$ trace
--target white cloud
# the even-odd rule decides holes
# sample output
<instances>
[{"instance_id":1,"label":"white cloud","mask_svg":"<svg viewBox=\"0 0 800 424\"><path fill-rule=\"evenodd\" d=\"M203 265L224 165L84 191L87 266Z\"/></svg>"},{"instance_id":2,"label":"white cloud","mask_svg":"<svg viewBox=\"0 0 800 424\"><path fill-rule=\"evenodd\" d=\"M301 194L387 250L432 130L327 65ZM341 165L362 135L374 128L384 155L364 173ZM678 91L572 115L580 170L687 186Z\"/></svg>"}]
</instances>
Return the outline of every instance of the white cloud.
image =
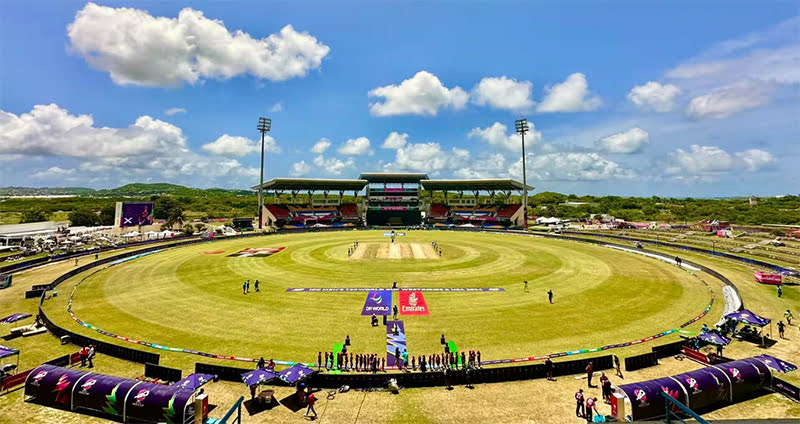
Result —
<instances>
[{"instance_id":1,"label":"white cloud","mask_svg":"<svg viewBox=\"0 0 800 424\"><path fill-rule=\"evenodd\" d=\"M737 84L721 88L706 94L693 98L690 103L687 112L691 117L700 119L707 118L724 118L747 109L760 106L768 102L773 89L768 84L752 81L748 81Z\"/></svg>"},{"instance_id":2,"label":"white cloud","mask_svg":"<svg viewBox=\"0 0 800 424\"><path fill-rule=\"evenodd\" d=\"M349 139L336 150L341 154L350 155L370 155L374 153L370 148L370 140L365 137L357 137L359 138Z\"/></svg>"},{"instance_id":3,"label":"white cloud","mask_svg":"<svg viewBox=\"0 0 800 424\"><path fill-rule=\"evenodd\" d=\"M505 109L513 111L524 111L529 109L535 104L531 98L532 83L527 81L520 81L502 76L503 77L484 78L473 88L471 95L473 103L482 106L487 105L493 108L500 109Z\"/></svg>"},{"instance_id":4,"label":"white cloud","mask_svg":"<svg viewBox=\"0 0 800 424\"><path fill-rule=\"evenodd\" d=\"M735 155L740 161L744 163L744 167L747 171L754 172L763 168L767 165L771 164L776 161L774 157L771 153L757 149L750 149L743 152L736 153Z\"/></svg>"},{"instance_id":5,"label":"white cloud","mask_svg":"<svg viewBox=\"0 0 800 424\"><path fill-rule=\"evenodd\" d=\"M562 83L549 87L545 88L547 95L538 106L537 110L540 112L563 112L588 111L597 109L602 103L599 97L592 95L588 89L588 83L585 75L581 73L573 73Z\"/></svg>"},{"instance_id":6,"label":"white cloud","mask_svg":"<svg viewBox=\"0 0 800 424\"><path fill-rule=\"evenodd\" d=\"M664 173L677 179L695 179L712 180L724 174L736 171L756 172L775 160L772 154L763 150L753 149L732 154L716 146L691 145L688 151L679 148L668 156L668 164Z\"/></svg>"},{"instance_id":7,"label":"white cloud","mask_svg":"<svg viewBox=\"0 0 800 424\"><path fill-rule=\"evenodd\" d=\"M299 177L307 175L311 171L311 167L304 161L293 163L290 172L289 171L290 176Z\"/></svg>"},{"instance_id":8,"label":"white cloud","mask_svg":"<svg viewBox=\"0 0 800 424\"><path fill-rule=\"evenodd\" d=\"M658 112L667 112L673 109L675 98L679 95L680 90L677 86L670 84L661 84L654 81L650 81L643 85L634 86L628 94L628 99L640 108L646 110L652 110Z\"/></svg>"},{"instance_id":9,"label":"white cloud","mask_svg":"<svg viewBox=\"0 0 800 424\"><path fill-rule=\"evenodd\" d=\"M310 150L311 153L319 154L323 154L331 145L331 141L326 138L321 138Z\"/></svg>"},{"instance_id":10,"label":"white cloud","mask_svg":"<svg viewBox=\"0 0 800 424\"><path fill-rule=\"evenodd\" d=\"M270 112L276 113L279 112L283 111L283 106L282 102L277 102L270 108Z\"/></svg>"},{"instance_id":11,"label":"white cloud","mask_svg":"<svg viewBox=\"0 0 800 424\"><path fill-rule=\"evenodd\" d=\"M475 161L464 167L458 169L454 172L454 176L458 178L472 179L479 178L490 178L503 177L507 176L506 159L504 155L499 153L494 153Z\"/></svg>"},{"instance_id":12,"label":"white cloud","mask_svg":"<svg viewBox=\"0 0 800 424\"><path fill-rule=\"evenodd\" d=\"M617 163L602 157L596 153L570 152L557 152L538 155L528 153L525 161L528 179L546 181L589 181L606 180L614 178L630 179L634 177L635 173ZM513 178L522 178L522 160L518 159L509 169L509 173Z\"/></svg>"},{"instance_id":13,"label":"white cloud","mask_svg":"<svg viewBox=\"0 0 800 424\"><path fill-rule=\"evenodd\" d=\"M260 153L261 149L260 141L256 141L245 137L224 134L213 142L203 145L202 149L212 154L226 156L246 156L253 153ZM280 149L273 138L269 136L265 136L264 143L265 152L276 153L280 153Z\"/></svg>"},{"instance_id":14,"label":"white cloud","mask_svg":"<svg viewBox=\"0 0 800 424\"><path fill-rule=\"evenodd\" d=\"M182 176L203 176L208 182L218 177L251 177L257 169L244 167L236 160L201 155L191 150L181 129L169 123L146 116L138 117L133 124L124 128L101 127L95 126L91 115L72 115L57 105L37 105L29 112L18 115L0 110L0 154L21 155L27 157L58 157L77 158L82 160L78 167L82 178L90 179L93 173L108 173L113 171L119 180L129 178L139 180L156 176L167 179Z\"/></svg>"},{"instance_id":15,"label":"white cloud","mask_svg":"<svg viewBox=\"0 0 800 424\"><path fill-rule=\"evenodd\" d=\"M643 147L649 143L649 136L648 132L638 127L635 127L627 131L613 134L598 140L595 143L597 148L608 153L613 153L630 154L640 151Z\"/></svg>"},{"instance_id":16,"label":"white cloud","mask_svg":"<svg viewBox=\"0 0 800 424\"><path fill-rule=\"evenodd\" d=\"M259 39L239 30L231 32L222 21L206 18L201 11L185 8L180 11L177 18L151 16L147 11L133 8L115 8L89 3L76 14L74 21L66 27L71 50L85 59L93 68L108 72L114 83L150 86L179 85L186 82L193 84L203 78L226 79L245 74L274 81L281 81L306 75L309 71L320 67L322 60L331 49L307 33L295 31L291 25L284 26L279 32Z\"/></svg>"},{"instance_id":17,"label":"white cloud","mask_svg":"<svg viewBox=\"0 0 800 424\"><path fill-rule=\"evenodd\" d=\"M46 170L37 172L32 175L33 178L44 179L70 179L75 175L76 171L75 169L65 169L57 166L53 166Z\"/></svg>"},{"instance_id":18,"label":"white cloud","mask_svg":"<svg viewBox=\"0 0 800 424\"><path fill-rule=\"evenodd\" d=\"M521 147L521 138L519 134L515 133L507 134L507 126L498 122L496 122L490 126L485 128L474 128L468 133L468 137L481 139L489 143L490 145L510 151L520 151ZM525 140L526 147L530 147L542 140L542 135L540 131L536 131L534 124L529 121L529 131L526 135Z\"/></svg>"},{"instance_id":19,"label":"white cloud","mask_svg":"<svg viewBox=\"0 0 800 424\"><path fill-rule=\"evenodd\" d=\"M171 108L167 109L164 113L168 116L172 116L178 114L184 114L188 111L184 108L180 108L174 107L176 108Z\"/></svg>"},{"instance_id":20,"label":"white cloud","mask_svg":"<svg viewBox=\"0 0 800 424\"><path fill-rule=\"evenodd\" d=\"M332 175L340 175L346 170L354 166L354 162L352 158L347 158L347 161L342 161L336 158L331 158L325 159L321 154L313 159L313 164L322 169L326 173Z\"/></svg>"},{"instance_id":21,"label":"white cloud","mask_svg":"<svg viewBox=\"0 0 800 424\"><path fill-rule=\"evenodd\" d=\"M396 132L391 132L384 141L381 147L385 149L393 149L395 150L401 148L406 145L408 137L407 133L400 134Z\"/></svg>"},{"instance_id":22,"label":"white cloud","mask_svg":"<svg viewBox=\"0 0 800 424\"><path fill-rule=\"evenodd\" d=\"M469 95L460 87L446 88L436 76L426 71L420 71L411 78L404 80L398 85L389 85L373 89L367 94L371 97L378 97L383 99L369 104L370 113L375 116L386 116L410 114L435 116L440 108L447 107L457 110L465 107Z\"/></svg>"},{"instance_id":23,"label":"white cloud","mask_svg":"<svg viewBox=\"0 0 800 424\"><path fill-rule=\"evenodd\" d=\"M405 146L397 149L394 161L383 166L385 170L391 172L400 172L404 171L419 172L428 172L435 175L443 171L457 169L466 166L469 160L470 152L464 149L453 148L449 151L443 150L439 143L431 142L427 143L408 144Z\"/></svg>"}]
</instances>

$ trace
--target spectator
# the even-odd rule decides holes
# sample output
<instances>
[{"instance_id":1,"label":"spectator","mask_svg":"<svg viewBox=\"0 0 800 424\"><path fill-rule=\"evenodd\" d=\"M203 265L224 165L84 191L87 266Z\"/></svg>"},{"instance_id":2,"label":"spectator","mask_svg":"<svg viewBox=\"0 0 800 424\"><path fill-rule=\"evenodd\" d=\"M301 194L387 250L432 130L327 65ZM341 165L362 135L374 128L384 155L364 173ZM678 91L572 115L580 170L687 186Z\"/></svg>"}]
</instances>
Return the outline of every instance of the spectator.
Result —
<instances>
[{"instance_id":1,"label":"spectator","mask_svg":"<svg viewBox=\"0 0 800 424\"><path fill-rule=\"evenodd\" d=\"M87 360L88 356L88 352L89 350L87 346L84 346L79 350L79 354L81 362L80 368L81 367L85 367L86 365Z\"/></svg>"},{"instance_id":2,"label":"spectator","mask_svg":"<svg viewBox=\"0 0 800 424\"><path fill-rule=\"evenodd\" d=\"M479 349L477 352L477 361L479 368L481 365L481 353Z\"/></svg>"},{"instance_id":3,"label":"spectator","mask_svg":"<svg viewBox=\"0 0 800 424\"><path fill-rule=\"evenodd\" d=\"M256 386L258 386L254 384L254 385L249 386L251 397L251 401L253 401L256 393Z\"/></svg>"},{"instance_id":4,"label":"spectator","mask_svg":"<svg viewBox=\"0 0 800 424\"><path fill-rule=\"evenodd\" d=\"M785 326L783 322L781 321L779 321L777 325L779 331L779 335L783 340L784 336Z\"/></svg>"},{"instance_id":5,"label":"spectator","mask_svg":"<svg viewBox=\"0 0 800 424\"><path fill-rule=\"evenodd\" d=\"M393 319L396 320L397 320L398 310L397 304L396 303L393 307Z\"/></svg>"},{"instance_id":6,"label":"spectator","mask_svg":"<svg viewBox=\"0 0 800 424\"><path fill-rule=\"evenodd\" d=\"M722 357L723 353L723 347L721 344L717 344L719 345L716 345L716 354L718 357Z\"/></svg>"},{"instance_id":7,"label":"spectator","mask_svg":"<svg viewBox=\"0 0 800 424\"><path fill-rule=\"evenodd\" d=\"M461 351L460 355L461 357L461 367L464 368L466 367L466 356L464 351Z\"/></svg>"},{"instance_id":8,"label":"spectator","mask_svg":"<svg viewBox=\"0 0 800 424\"><path fill-rule=\"evenodd\" d=\"M446 345L446 341L445 336L446 335L442 334L440 339L440 343L443 345Z\"/></svg>"},{"instance_id":9,"label":"spectator","mask_svg":"<svg viewBox=\"0 0 800 424\"><path fill-rule=\"evenodd\" d=\"M258 360L257 365L257 369L261 369L265 367L266 366L266 362L262 355L262 357Z\"/></svg>"},{"instance_id":10,"label":"spectator","mask_svg":"<svg viewBox=\"0 0 800 424\"><path fill-rule=\"evenodd\" d=\"M616 355L614 355L614 362L616 370L616 373L617 377L622 378L624 378L622 372L621 373L620 362L619 357Z\"/></svg>"}]
</instances>

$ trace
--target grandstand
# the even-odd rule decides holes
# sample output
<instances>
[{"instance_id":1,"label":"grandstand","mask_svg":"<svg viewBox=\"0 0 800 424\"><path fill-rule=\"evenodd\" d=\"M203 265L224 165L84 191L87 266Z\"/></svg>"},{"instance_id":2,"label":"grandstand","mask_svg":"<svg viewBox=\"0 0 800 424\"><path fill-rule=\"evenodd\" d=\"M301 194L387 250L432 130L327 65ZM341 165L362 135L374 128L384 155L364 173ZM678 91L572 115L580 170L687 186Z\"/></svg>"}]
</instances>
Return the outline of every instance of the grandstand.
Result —
<instances>
[{"instance_id":1,"label":"grandstand","mask_svg":"<svg viewBox=\"0 0 800 424\"><path fill-rule=\"evenodd\" d=\"M522 183L509 179L497 179L433 180L423 173L362 173L358 179L332 179L278 178L265 182L262 187L265 191L274 192L274 203L264 205L264 224L284 228L355 226L413 226L417 225L504 228L522 225L524 220L521 204L514 200L512 194L521 193L524 187ZM289 204L280 204L281 194L290 193ZM344 194L352 192L353 200L349 203L344 203ZM298 203L298 196L307 192L306 203ZM434 199L435 192L442 192L444 200ZM465 191L473 196L464 197ZM259 186L253 186L252 190L258 190ZM530 192L534 187L527 186Z\"/></svg>"}]
</instances>

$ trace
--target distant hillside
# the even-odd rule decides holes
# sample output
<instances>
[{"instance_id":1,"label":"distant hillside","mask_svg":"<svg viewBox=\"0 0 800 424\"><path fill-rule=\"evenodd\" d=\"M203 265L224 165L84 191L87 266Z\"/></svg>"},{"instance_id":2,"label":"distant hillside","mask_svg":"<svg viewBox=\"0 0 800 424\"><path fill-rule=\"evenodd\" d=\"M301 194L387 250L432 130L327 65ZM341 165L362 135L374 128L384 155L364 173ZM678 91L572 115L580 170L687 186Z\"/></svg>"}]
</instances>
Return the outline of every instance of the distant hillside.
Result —
<instances>
[{"instance_id":1,"label":"distant hillside","mask_svg":"<svg viewBox=\"0 0 800 424\"><path fill-rule=\"evenodd\" d=\"M249 190L238 190L214 188L208 189L201 189L191 188L179 185L164 183L132 183L117 188L96 190L91 188L73 187L48 187L40 188L18 187L0 187L0 196L44 196L67 195L95 197L136 197L165 194L180 196L206 196L249 195L253 193Z\"/></svg>"}]
</instances>

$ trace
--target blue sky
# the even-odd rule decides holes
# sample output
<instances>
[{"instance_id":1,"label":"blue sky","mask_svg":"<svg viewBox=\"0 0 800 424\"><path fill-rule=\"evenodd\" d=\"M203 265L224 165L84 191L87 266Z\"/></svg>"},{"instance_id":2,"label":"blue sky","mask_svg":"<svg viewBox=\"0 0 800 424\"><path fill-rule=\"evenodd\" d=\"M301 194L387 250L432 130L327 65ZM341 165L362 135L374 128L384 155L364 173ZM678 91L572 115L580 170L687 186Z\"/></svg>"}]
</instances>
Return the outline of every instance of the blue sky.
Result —
<instances>
[{"instance_id":1,"label":"blue sky","mask_svg":"<svg viewBox=\"0 0 800 424\"><path fill-rule=\"evenodd\" d=\"M709 196L797 193L800 186L800 119L800 2L413 2L190 2L79 2L6 1L0 9L0 185L113 187L130 182L172 182L191 186L245 188L257 182L259 161L256 125L259 115L272 118L265 177L287 176L353 178L363 171L421 171L438 178L521 177L520 140L512 133L515 118L526 117L533 128L526 138L528 180L539 191L591 194Z\"/></svg>"}]
</instances>

